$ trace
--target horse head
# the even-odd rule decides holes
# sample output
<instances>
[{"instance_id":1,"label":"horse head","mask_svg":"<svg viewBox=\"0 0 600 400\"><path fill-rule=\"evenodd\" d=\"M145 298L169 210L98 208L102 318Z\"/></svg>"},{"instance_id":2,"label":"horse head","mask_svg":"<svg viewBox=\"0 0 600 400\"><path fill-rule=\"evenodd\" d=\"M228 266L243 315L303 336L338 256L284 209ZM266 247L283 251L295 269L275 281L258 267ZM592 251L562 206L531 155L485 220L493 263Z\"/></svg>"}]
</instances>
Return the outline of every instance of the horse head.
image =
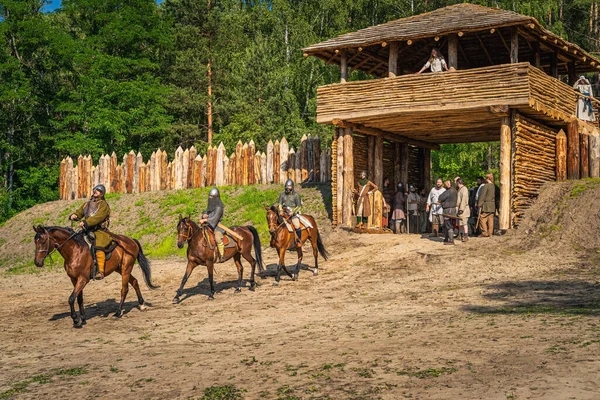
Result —
<instances>
[{"instance_id":1,"label":"horse head","mask_svg":"<svg viewBox=\"0 0 600 400\"><path fill-rule=\"evenodd\" d=\"M44 226L38 225L37 227L33 225L33 229L36 233L34 239L36 250L34 261L35 265L40 268L44 266L44 260L56 245L56 241L51 237L48 231Z\"/></svg>"},{"instance_id":2,"label":"horse head","mask_svg":"<svg viewBox=\"0 0 600 400\"><path fill-rule=\"evenodd\" d=\"M194 232L194 226L191 220L190 216L185 217L179 216L179 221L177 227L177 235L178 233L177 242L177 247L181 249L184 247L184 242L186 242L193 236Z\"/></svg>"},{"instance_id":3,"label":"horse head","mask_svg":"<svg viewBox=\"0 0 600 400\"><path fill-rule=\"evenodd\" d=\"M264 206L264 207L267 212L266 218L268 223L269 231L272 235L275 233L280 223L280 218L279 213L276 206L272 205L273 206Z\"/></svg>"}]
</instances>

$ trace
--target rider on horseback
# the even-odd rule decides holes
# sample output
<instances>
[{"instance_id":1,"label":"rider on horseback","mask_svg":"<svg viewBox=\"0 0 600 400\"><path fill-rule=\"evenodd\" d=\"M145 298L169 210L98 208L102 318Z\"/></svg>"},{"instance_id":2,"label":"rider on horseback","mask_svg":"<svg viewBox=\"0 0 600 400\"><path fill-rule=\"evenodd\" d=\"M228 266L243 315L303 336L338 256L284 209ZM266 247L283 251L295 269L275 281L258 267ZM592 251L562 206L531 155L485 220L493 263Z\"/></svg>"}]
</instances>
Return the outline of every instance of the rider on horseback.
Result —
<instances>
[{"instance_id":1,"label":"rider on horseback","mask_svg":"<svg viewBox=\"0 0 600 400\"><path fill-rule=\"evenodd\" d=\"M224 253L224 242L223 244L224 230L217 226L222 220L224 212L224 205L220 198L219 190L214 186L209 192L209 196L207 209L203 212L201 220L198 222L201 224L207 223L214 233L216 245L218 250L219 258L222 258Z\"/></svg>"},{"instance_id":2,"label":"rider on horseback","mask_svg":"<svg viewBox=\"0 0 600 400\"><path fill-rule=\"evenodd\" d=\"M294 189L294 182L290 179L288 179L285 184L285 192L280 195L278 202L278 209L281 216L287 215L289 220L291 220L295 230L296 236L296 244L301 247L301 237L302 231L299 218L298 217L302 204L300 196Z\"/></svg>"},{"instance_id":3,"label":"rider on horseback","mask_svg":"<svg viewBox=\"0 0 600 400\"><path fill-rule=\"evenodd\" d=\"M74 221L80 220L79 226L89 232L94 232L95 236L95 245L96 249L95 253L98 267L98 272L93 279L100 280L104 278L105 262L106 256L103 250L109 247L112 241L111 237L107 232L110 221L110 209L104 197L107 189L102 185L96 185L92 191L92 197L71 215L70 219Z\"/></svg>"}]
</instances>

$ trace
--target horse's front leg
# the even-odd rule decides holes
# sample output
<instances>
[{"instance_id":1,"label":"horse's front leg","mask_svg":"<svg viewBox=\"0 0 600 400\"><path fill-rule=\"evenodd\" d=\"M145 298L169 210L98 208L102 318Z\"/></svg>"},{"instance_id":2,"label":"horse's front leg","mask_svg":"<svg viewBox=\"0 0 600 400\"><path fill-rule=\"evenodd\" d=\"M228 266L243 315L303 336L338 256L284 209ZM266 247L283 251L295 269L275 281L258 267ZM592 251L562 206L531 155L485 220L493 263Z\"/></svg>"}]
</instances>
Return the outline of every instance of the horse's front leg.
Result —
<instances>
[{"instance_id":1,"label":"horse's front leg","mask_svg":"<svg viewBox=\"0 0 600 400\"><path fill-rule=\"evenodd\" d=\"M214 300L215 289L214 288L214 278L213 280L214 272L214 262L211 260L207 260L207 268L209 280L210 287L210 291L209 300Z\"/></svg>"},{"instance_id":2,"label":"horse's front leg","mask_svg":"<svg viewBox=\"0 0 600 400\"><path fill-rule=\"evenodd\" d=\"M88 281L88 280L81 276L77 279L71 278L74 285L74 289L70 296L68 300L70 307L71 315L73 322L75 328L81 328L83 324L82 325L82 321L77 314L74 306L75 302L79 295L83 290Z\"/></svg>"},{"instance_id":3,"label":"horse's front leg","mask_svg":"<svg viewBox=\"0 0 600 400\"><path fill-rule=\"evenodd\" d=\"M315 259L315 265L313 273L313 277L318 275L318 255L317 234L319 233L313 233L315 234L311 234L310 239L312 247L314 259Z\"/></svg>"},{"instance_id":4,"label":"horse's front leg","mask_svg":"<svg viewBox=\"0 0 600 400\"><path fill-rule=\"evenodd\" d=\"M187 281L193 270L197 265L196 263L189 260L183 277L179 288L177 289L176 294L173 300L173 304L178 304L180 301L180 297L182 293L184 286Z\"/></svg>"},{"instance_id":5,"label":"horse's front leg","mask_svg":"<svg viewBox=\"0 0 600 400\"><path fill-rule=\"evenodd\" d=\"M240 253L236 253L234 256L234 260L238 273L238 279L237 286L235 290L235 292L241 292L242 283L243 277L243 266L241 262L241 258Z\"/></svg>"},{"instance_id":6,"label":"horse's front leg","mask_svg":"<svg viewBox=\"0 0 600 400\"><path fill-rule=\"evenodd\" d=\"M299 276L300 269L303 257L303 253L302 246L297 246L298 262L297 260L296 269L294 275L292 278L293 280L297 280Z\"/></svg>"},{"instance_id":7,"label":"horse's front leg","mask_svg":"<svg viewBox=\"0 0 600 400\"><path fill-rule=\"evenodd\" d=\"M81 324L84 325L86 324L86 317L84 308L83 295L83 290L78 294L77 298L79 309L81 321Z\"/></svg>"},{"instance_id":8,"label":"horse's front leg","mask_svg":"<svg viewBox=\"0 0 600 400\"><path fill-rule=\"evenodd\" d=\"M281 271L282 267L285 268L285 255L286 247L287 246L283 245L278 249L279 254L279 258L277 266L276 280L273 284L273 286L277 286L279 284L280 280Z\"/></svg>"},{"instance_id":9,"label":"horse's front leg","mask_svg":"<svg viewBox=\"0 0 600 400\"><path fill-rule=\"evenodd\" d=\"M124 271L123 272L124 268L121 269L122 284L121 293L121 297L119 307L117 311L114 315L115 318L119 318L122 317L123 313L123 307L126 297L128 293L129 287L130 274Z\"/></svg>"}]
</instances>

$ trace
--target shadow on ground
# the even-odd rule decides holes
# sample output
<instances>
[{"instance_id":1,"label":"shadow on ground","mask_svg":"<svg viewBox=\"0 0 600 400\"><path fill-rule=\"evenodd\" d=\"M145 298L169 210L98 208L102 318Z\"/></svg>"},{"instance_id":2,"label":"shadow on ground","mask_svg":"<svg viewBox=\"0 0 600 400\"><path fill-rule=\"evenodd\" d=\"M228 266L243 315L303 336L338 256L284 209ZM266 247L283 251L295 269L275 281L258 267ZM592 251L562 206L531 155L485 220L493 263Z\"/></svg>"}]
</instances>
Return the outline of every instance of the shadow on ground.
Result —
<instances>
[{"instance_id":1,"label":"shadow on ground","mask_svg":"<svg viewBox=\"0 0 600 400\"><path fill-rule=\"evenodd\" d=\"M559 281L549 281L529 281L507 282L485 286L483 297L490 301L502 303L496 306L487 306L469 305L462 307L463 311L480 314L543 314L600 316L600 284L581 280Z\"/></svg>"}]
</instances>

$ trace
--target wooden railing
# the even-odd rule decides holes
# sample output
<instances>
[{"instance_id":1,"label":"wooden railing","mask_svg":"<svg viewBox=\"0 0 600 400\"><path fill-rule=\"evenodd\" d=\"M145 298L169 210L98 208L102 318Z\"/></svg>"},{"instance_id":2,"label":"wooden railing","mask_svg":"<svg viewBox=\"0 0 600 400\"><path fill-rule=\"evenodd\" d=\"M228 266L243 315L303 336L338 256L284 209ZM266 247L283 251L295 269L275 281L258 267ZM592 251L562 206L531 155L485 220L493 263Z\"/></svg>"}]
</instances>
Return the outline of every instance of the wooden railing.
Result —
<instances>
[{"instance_id":1,"label":"wooden railing","mask_svg":"<svg viewBox=\"0 0 600 400\"><path fill-rule=\"evenodd\" d=\"M79 156L75 161L69 157L62 160L60 167L60 199L74 199L88 197L96 184L103 184L109 193L134 193L215 186L284 183L288 178L296 182L325 182L331 180L331 149L321 149L320 137L308 135L302 137L298 150L291 149L285 137L274 143L270 140L264 152L257 151L253 140L245 144L238 142L234 151L228 157L223 142L217 147L209 147L205 155L198 154L195 147L184 150L179 146L170 162L165 151L160 149L152 153L150 159L145 161L140 153L136 154L132 151L123 156L122 163L118 164L116 153L101 156L94 167L91 156Z\"/></svg>"}]
</instances>

